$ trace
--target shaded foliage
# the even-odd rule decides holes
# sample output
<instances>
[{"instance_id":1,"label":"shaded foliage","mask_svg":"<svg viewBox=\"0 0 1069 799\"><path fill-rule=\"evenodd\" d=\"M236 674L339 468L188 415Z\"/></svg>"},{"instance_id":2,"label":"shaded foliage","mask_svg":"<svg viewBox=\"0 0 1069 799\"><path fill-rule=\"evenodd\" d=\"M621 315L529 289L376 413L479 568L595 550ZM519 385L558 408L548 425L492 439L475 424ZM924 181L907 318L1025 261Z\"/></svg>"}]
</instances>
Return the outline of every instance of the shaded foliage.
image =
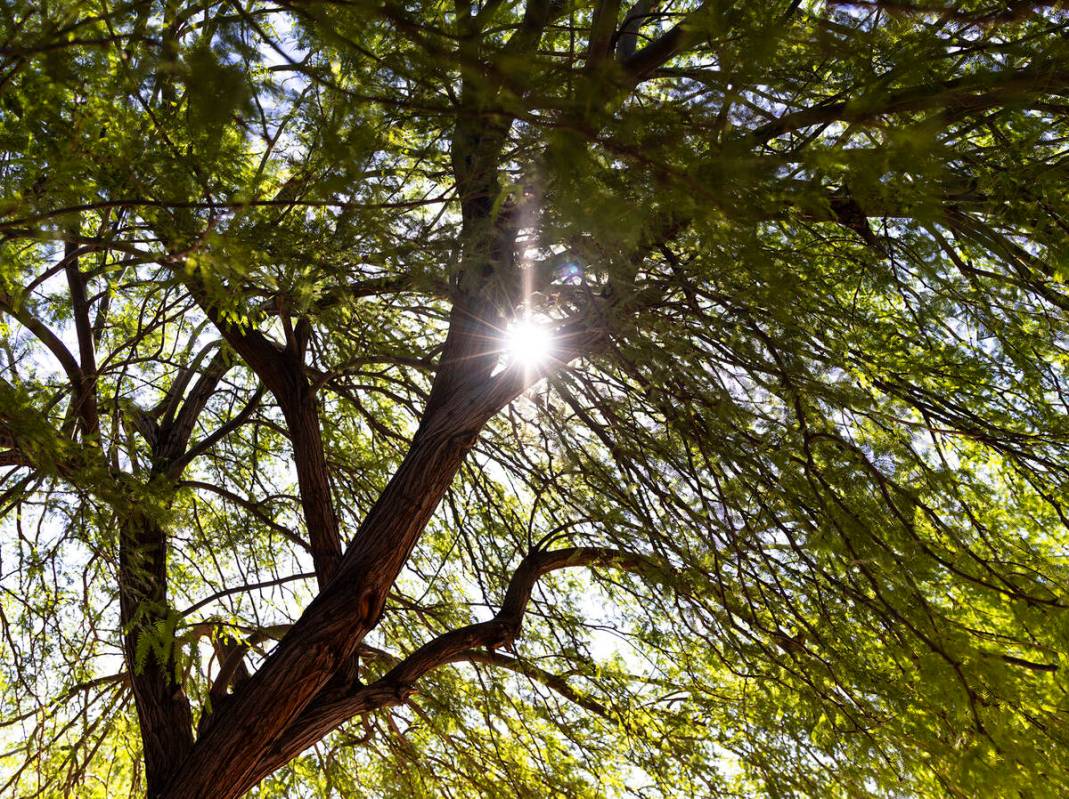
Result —
<instances>
[{"instance_id":1,"label":"shaded foliage","mask_svg":"<svg viewBox=\"0 0 1069 799\"><path fill-rule=\"evenodd\" d=\"M1069 17L1061 3L707 2L290 2L14 2L0 10L0 790L13 796L641 796L1064 796L1069 791L1066 656L1069 649L1067 330ZM553 356L537 365L515 361L504 334L523 319L553 331Z\"/></svg>"}]
</instances>

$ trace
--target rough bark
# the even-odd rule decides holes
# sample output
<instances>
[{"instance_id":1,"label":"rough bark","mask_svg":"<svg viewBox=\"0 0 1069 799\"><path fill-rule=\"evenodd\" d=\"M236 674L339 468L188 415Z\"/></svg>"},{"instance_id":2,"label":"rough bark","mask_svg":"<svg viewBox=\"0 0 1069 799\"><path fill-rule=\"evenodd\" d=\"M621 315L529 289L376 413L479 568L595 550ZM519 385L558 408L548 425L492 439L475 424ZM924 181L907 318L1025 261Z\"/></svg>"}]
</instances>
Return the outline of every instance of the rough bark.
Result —
<instances>
[{"instance_id":1,"label":"rough bark","mask_svg":"<svg viewBox=\"0 0 1069 799\"><path fill-rule=\"evenodd\" d=\"M323 446L318 409L315 393L303 378L293 386L292 392L282 408L290 434L302 508L308 532L310 549L320 588L326 586L336 574L342 555L340 532L331 494L328 468Z\"/></svg>"},{"instance_id":2,"label":"rough bark","mask_svg":"<svg viewBox=\"0 0 1069 799\"><path fill-rule=\"evenodd\" d=\"M192 716L189 703L180 685L175 679L175 653L166 624L168 613L166 572L167 550L166 534L162 527L144 513L134 512L123 522L120 532L120 568L119 575L120 613L124 634L124 648L143 744L148 797L154 799L162 794L177 766L193 746Z\"/></svg>"},{"instance_id":3,"label":"rough bark","mask_svg":"<svg viewBox=\"0 0 1069 799\"><path fill-rule=\"evenodd\" d=\"M178 766L193 748L192 710L177 677L173 632L170 627L173 611L168 600L167 531L140 499L131 499L128 509L121 508L119 594L126 657L143 744L148 796L152 799L161 795ZM183 458L198 420L230 365L228 353L218 352L183 399L187 380L177 381L165 401L168 409L161 426L151 431L153 480L163 492L159 500L165 505L184 464Z\"/></svg>"},{"instance_id":4,"label":"rough bark","mask_svg":"<svg viewBox=\"0 0 1069 799\"><path fill-rule=\"evenodd\" d=\"M377 624L392 586L484 424L537 377L518 369L491 377L500 352L497 343L516 277L512 258L516 231L507 211L494 216L493 205L501 188L497 165L512 119L493 110L493 98L466 82L453 139L452 157L463 219L461 268L454 278L454 300L446 342L423 417L404 460L359 528L332 579L321 580L321 590L267 660L206 726L195 748L178 771L165 796L177 799L233 799L297 753L298 738L291 726L323 695L352 689L350 667L366 634ZM333 512L322 454L322 444L314 400L306 403L300 330L281 348L256 331L240 331L219 322L202 293L200 301L226 337L277 398L289 427L309 532L329 526L322 510ZM538 1L527 6L523 21L505 48L519 53L535 47L550 16L550 4ZM272 759L272 752L286 752L285 760Z\"/></svg>"},{"instance_id":5,"label":"rough bark","mask_svg":"<svg viewBox=\"0 0 1069 799\"><path fill-rule=\"evenodd\" d=\"M249 776L242 788L246 790L348 720L376 709L403 704L413 691L417 680L434 669L447 664L466 661L496 663L493 649L511 646L521 632L524 616L534 585L543 575L559 569L600 565L614 567L629 571L640 571L657 567L643 556L598 547L575 547L558 550L534 552L524 559L514 573L499 611L493 619L451 631L425 644L392 668L376 682L353 691L334 694L324 693L289 727ZM543 678L574 701L587 705L592 705L569 688L563 680L542 672ZM507 666L521 671L510 659ZM604 709L594 703L597 712L604 713Z\"/></svg>"},{"instance_id":6,"label":"rough bark","mask_svg":"<svg viewBox=\"0 0 1069 799\"><path fill-rule=\"evenodd\" d=\"M300 327L283 348L258 331L243 329L222 319L196 276L189 276L189 286L194 296L227 341L274 396L284 415L290 435L301 503L319 587L325 587L337 572L342 553L339 527L330 490L329 474L323 446L316 392L306 376L304 366L304 331Z\"/></svg>"},{"instance_id":7,"label":"rough bark","mask_svg":"<svg viewBox=\"0 0 1069 799\"><path fill-rule=\"evenodd\" d=\"M501 407L501 397L486 385L496 356L488 354L487 327L475 311L458 306L454 309L450 332L424 418L403 461L362 524L335 574L282 640L272 655L209 725L166 793L168 797L228 799L240 795L270 748L343 666L352 661L363 639L379 620L388 592L486 420Z\"/></svg>"}]
</instances>

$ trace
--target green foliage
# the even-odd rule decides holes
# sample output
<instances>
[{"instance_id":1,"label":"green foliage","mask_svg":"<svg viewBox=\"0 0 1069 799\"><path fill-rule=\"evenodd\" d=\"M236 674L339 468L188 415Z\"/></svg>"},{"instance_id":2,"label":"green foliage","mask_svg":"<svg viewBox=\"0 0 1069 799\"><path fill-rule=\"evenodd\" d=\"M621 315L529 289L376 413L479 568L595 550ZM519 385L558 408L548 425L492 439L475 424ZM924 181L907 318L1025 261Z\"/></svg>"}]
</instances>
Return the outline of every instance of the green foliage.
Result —
<instances>
[{"instance_id":1,"label":"green foliage","mask_svg":"<svg viewBox=\"0 0 1069 799\"><path fill-rule=\"evenodd\" d=\"M206 721L228 700L210 691L230 646L247 647L243 665L253 671L316 594L289 424L270 389L231 346L234 335L257 333L300 365L315 393L335 512L347 545L404 457L432 387L453 304L485 299L503 325L521 307L562 331L579 324L590 347L537 383L487 425L409 560L359 658L365 684L432 638L496 613L519 561L536 547L599 546L643 556L640 566L559 571L540 579L514 650L475 651L422 677L410 702L355 718L260 784L256 796L1059 797L1069 794L1069 527L1067 77L1066 10L1056 3L661 3L641 27L638 48L683 25L686 46L642 76L611 54L599 61L587 53L595 4L332 3L14 2L0 10L0 779L2 796L115 796L145 791L132 677L160 664ZM139 525L163 536L124 567L123 534ZM120 621L120 579L142 591L126 625ZM196 409L179 452L160 444L181 425L183 409ZM544 4L549 20L525 50L533 13ZM151 560L164 551L169 560L161 582ZM80 311L67 267L87 295Z\"/></svg>"}]
</instances>

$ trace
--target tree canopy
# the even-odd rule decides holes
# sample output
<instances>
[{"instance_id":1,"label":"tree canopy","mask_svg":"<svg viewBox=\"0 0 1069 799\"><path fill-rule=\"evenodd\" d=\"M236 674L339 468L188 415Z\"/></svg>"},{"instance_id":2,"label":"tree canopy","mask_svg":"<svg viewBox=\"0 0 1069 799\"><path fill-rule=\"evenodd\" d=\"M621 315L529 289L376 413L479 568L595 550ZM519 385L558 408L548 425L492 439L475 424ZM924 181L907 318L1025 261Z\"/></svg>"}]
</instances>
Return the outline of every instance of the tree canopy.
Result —
<instances>
[{"instance_id":1,"label":"tree canopy","mask_svg":"<svg viewBox=\"0 0 1069 799\"><path fill-rule=\"evenodd\" d=\"M0 795L22 797L526 797L1063 797L1069 794L1069 181L1069 12L1061 2L470 0L5 0L0 22Z\"/></svg>"}]
</instances>

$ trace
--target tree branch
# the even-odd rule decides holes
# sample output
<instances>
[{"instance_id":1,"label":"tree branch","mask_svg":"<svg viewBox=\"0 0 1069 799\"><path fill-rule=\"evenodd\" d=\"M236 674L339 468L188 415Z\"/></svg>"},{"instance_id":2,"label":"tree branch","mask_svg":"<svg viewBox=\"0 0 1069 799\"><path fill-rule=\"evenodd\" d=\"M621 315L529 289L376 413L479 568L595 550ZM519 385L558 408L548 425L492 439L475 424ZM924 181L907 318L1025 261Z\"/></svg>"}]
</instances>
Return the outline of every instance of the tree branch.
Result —
<instances>
[{"instance_id":1,"label":"tree branch","mask_svg":"<svg viewBox=\"0 0 1069 799\"><path fill-rule=\"evenodd\" d=\"M939 108L959 114L970 113L1048 94L1069 94L1069 71L1041 64L1014 71L969 75L937 83L914 86L889 92L875 92L854 100L824 104L787 114L740 137L747 140L765 142L789 132L816 125L837 122L859 123L869 121L887 114L914 112Z\"/></svg>"},{"instance_id":2,"label":"tree branch","mask_svg":"<svg viewBox=\"0 0 1069 799\"><path fill-rule=\"evenodd\" d=\"M564 568L606 566L633 572L658 570L657 565L644 555L597 547L574 547L557 550L535 552L525 557L513 575L500 609L493 619L451 631L423 645L370 685L320 697L287 728L242 786L243 792L349 719L376 709L403 704L414 691L417 680L439 666L476 659L503 665L492 650L511 646L520 634L527 605L536 581L547 573ZM481 649L491 650L488 656L470 654ZM554 676L552 688L559 689L562 681ZM577 699L581 698L570 689L566 688ZM599 705L595 712L605 713Z\"/></svg>"},{"instance_id":3,"label":"tree branch","mask_svg":"<svg viewBox=\"0 0 1069 799\"><path fill-rule=\"evenodd\" d=\"M593 71L608 58L612 50L612 41L615 33L619 15L620 0L597 0L592 19L587 51L586 70Z\"/></svg>"},{"instance_id":4,"label":"tree branch","mask_svg":"<svg viewBox=\"0 0 1069 799\"><path fill-rule=\"evenodd\" d=\"M622 58L621 65L631 84L637 84L654 71L666 64L669 60L685 51L700 38L701 30L696 24L705 11L705 5L703 4L688 14L684 20L649 44L635 52Z\"/></svg>"},{"instance_id":5,"label":"tree branch","mask_svg":"<svg viewBox=\"0 0 1069 799\"><path fill-rule=\"evenodd\" d=\"M340 532L331 492L315 391L305 374L303 344L291 335L285 347L280 347L255 328L234 324L223 317L199 275L180 270L197 302L233 349L237 352L273 395L281 408L289 430L303 511L308 532L310 547L320 586L324 587L336 574L342 555Z\"/></svg>"},{"instance_id":6,"label":"tree branch","mask_svg":"<svg viewBox=\"0 0 1069 799\"><path fill-rule=\"evenodd\" d=\"M264 390L261 384L238 414L229 420L191 447L184 453L169 463L166 469L167 474L173 478L177 477L191 461L209 449L239 427L245 424L259 406Z\"/></svg>"},{"instance_id":7,"label":"tree branch","mask_svg":"<svg viewBox=\"0 0 1069 799\"><path fill-rule=\"evenodd\" d=\"M76 412L82 423L82 431L85 436L95 436L99 431L96 391L96 373L95 346L89 314L89 304L86 294L86 281L79 268L79 247L73 242L69 241L65 243L64 265L70 293L72 310L79 351L80 366L75 398Z\"/></svg>"}]
</instances>

